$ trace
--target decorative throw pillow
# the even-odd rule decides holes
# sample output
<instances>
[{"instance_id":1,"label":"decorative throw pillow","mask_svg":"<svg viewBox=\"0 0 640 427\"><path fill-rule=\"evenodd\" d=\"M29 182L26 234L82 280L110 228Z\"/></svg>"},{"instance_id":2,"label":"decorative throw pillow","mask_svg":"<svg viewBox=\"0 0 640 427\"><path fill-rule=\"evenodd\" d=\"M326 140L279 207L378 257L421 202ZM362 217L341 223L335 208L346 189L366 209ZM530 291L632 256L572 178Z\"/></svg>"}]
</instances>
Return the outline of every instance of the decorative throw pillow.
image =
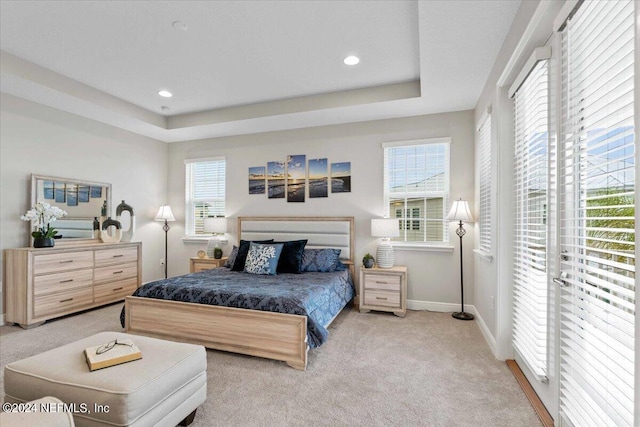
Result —
<instances>
[{"instance_id":1,"label":"decorative throw pillow","mask_svg":"<svg viewBox=\"0 0 640 427\"><path fill-rule=\"evenodd\" d=\"M273 242L276 243L282 243L283 247L277 267L277 273L294 273L298 274L301 273L302 258L305 246L309 240L303 240L280 242Z\"/></svg>"},{"instance_id":2,"label":"decorative throw pillow","mask_svg":"<svg viewBox=\"0 0 640 427\"><path fill-rule=\"evenodd\" d=\"M232 271L243 271L244 269L246 260L250 245L252 241L240 240L238 247L238 252L235 259L232 267ZM259 243L273 243L273 238L268 240L254 241L252 242Z\"/></svg>"},{"instance_id":3,"label":"decorative throw pillow","mask_svg":"<svg viewBox=\"0 0 640 427\"><path fill-rule=\"evenodd\" d=\"M303 254L301 271L306 272L327 272L336 271L342 263L339 260L341 249L327 248L325 249L305 249Z\"/></svg>"},{"instance_id":4,"label":"decorative throw pillow","mask_svg":"<svg viewBox=\"0 0 640 427\"><path fill-rule=\"evenodd\" d=\"M234 244L231 252L224 266L225 267L229 268L233 267L233 265L237 256L238 251L238 247Z\"/></svg>"},{"instance_id":5,"label":"decorative throw pillow","mask_svg":"<svg viewBox=\"0 0 640 427\"><path fill-rule=\"evenodd\" d=\"M258 244L251 241L250 247L248 252L244 269L246 273L261 275L275 275L279 259L283 248L283 244Z\"/></svg>"}]
</instances>

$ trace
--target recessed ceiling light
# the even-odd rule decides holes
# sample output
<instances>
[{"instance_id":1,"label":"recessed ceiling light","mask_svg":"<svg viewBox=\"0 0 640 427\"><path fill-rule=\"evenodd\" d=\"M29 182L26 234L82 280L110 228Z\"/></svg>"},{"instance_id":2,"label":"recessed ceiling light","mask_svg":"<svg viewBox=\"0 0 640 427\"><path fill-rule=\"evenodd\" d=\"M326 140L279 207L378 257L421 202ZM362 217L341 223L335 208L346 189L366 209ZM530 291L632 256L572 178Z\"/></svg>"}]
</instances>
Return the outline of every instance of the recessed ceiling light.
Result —
<instances>
[{"instance_id":1,"label":"recessed ceiling light","mask_svg":"<svg viewBox=\"0 0 640 427\"><path fill-rule=\"evenodd\" d=\"M187 31L189 28L187 24L181 21L177 20L172 23L173 28L177 30L183 31Z\"/></svg>"},{"instance_id":2,"label":"recessed ceiling light","mask_svg":"<svg viewBox=\"0 0 640 427\"><path fill-rule=\"evenodd\" d=\"M344 58L344 63L347 65L357 65L360 61L360 59L356 56L350 55L352 56L346 56L348 57Z\"/></svg>"},{"instance_id":3,"label":"recessed ceiling light","mask_svg":"<svg viewBox=\"0 0 640 427\"><path fill-rule=\"evenodd\" d=\"M161 97L169 98L173 96L172 93L166 90L160 90L158 93L158 95L163 96Z\"/></svg>"}]
</instances>

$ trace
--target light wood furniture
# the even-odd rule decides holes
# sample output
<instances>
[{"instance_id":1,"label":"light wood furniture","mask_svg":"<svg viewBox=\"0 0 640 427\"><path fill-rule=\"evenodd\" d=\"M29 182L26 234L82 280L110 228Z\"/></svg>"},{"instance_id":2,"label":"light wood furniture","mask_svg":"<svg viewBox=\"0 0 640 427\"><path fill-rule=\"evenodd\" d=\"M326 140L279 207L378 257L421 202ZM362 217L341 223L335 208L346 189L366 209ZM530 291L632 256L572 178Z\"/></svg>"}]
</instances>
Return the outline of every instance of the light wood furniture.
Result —
<instances>
[{"instance_id":1,"label":"light wood furniture","mask_svg":"<svg viewBox=\"0 0 640 427\"><path fill-rule=\"evenodd\" d=\"M72 243L58 244L53 248L28 248L8 249L4 251L3 287L6 321L18 324L24 328L37 326L49 319L117 301L134 292L141 283L142 278L141 259L141 242L106 244L88 241L84 243Z\"/></svg>"},{"instance_id":2,"label":"light wood furniture","mask_svg":"<svg viewBox=\"0 0 640 427\"><path fill-rule=\"evenodd\" d=\"M307 316L172 301L129 296L125 301L125 328L127 332L204 345L205 347L283 361L293 368L300 370L306 370L308 349L307 336ZM238 232L241 239L273 238L278 241L308 239L307 247L340 247L343 253L342 262L348 265L353 277L354 235L354 217L238 217Z\"/></svg>"},{"instance_id":3,"label":"light wood furniture","mask_svg":"<svg viewBox=\"0 0 640 427\"><path fill-rule=\"evenodd\" d=\"M205 258L191 257L190 260L190 272L193 273L211 269L223 267L227 261L229 257L223 257L219 259L211 258Z\"/></svg>"},{"instance_id":4,"label":"light wood furniture","mask_svg":"<svg viewBox=\"0 0 640 427\"><path fill-rule=\"evenodd\" d=\"M407 266L395 266L391 268L371 268L367 269L362 267L360 271L360 312L368 312L372 310L392 312L399 317L406 317Z\"/></svg>"}]
</instances>

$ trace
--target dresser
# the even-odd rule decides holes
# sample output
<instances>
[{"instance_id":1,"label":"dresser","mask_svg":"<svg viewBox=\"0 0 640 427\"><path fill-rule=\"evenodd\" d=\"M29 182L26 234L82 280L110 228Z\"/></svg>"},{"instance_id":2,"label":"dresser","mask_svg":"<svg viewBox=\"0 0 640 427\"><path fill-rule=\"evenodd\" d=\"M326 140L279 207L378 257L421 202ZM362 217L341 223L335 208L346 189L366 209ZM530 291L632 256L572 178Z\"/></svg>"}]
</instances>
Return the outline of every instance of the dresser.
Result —
<instances>
[{"instance_id":1,"label":"dresser","mask_svg":"<svg viewBox=\"0 0 640 427\"><path fill-rule=\"evenodd\" d=\"M64 243L52 248L28 248L8 249L4 251L3 290L5 305L5 321L15 323L25 328L37 326L49 319L121 300L132 293L140 286L142 277L141 262L141 242L107 244L103 243Z\"/></svg>"},{"instance_id":2,"label":"dresser","mask_svg":"<svg viewBox=\"0 0 640 427\"><path fill-rule=\"evenodd\" d=\"M395 266L391 268L371 268L367 269L362 267L360 271L360 312L368 312L371 310L392 312L399 317L405 317L406 313L407 271L407 266Z\"/></svg>"}]
</instances>

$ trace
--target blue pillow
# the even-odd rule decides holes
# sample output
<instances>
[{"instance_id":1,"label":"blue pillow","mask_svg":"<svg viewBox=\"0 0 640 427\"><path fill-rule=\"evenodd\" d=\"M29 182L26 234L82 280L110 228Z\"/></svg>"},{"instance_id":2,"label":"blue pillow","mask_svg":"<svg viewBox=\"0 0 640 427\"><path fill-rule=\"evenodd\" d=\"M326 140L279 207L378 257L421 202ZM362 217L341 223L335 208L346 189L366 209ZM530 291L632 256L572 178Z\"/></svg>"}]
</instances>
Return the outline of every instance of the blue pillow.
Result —
<instances>
[{"instance_id":1,"label":"blue pillow","mask_svg":"<svg viewBox=\"0 0 640 427\"><path fill-rule=\"evenodd\" d=\"M264 275L275 275L283 244L258 244L251 241L245 264L244 271L251 274Z\"/></svg>"},{"instance_id":2,"label":"blue pillow","mask_svg":"<svg viewBox=\"0 0 640 427\"><path fill-rule=\"evenodd\" d=\"M232 250L227 260L223 267L232 268L235 262L238 252L238 247L234 244Z\"/></svg>"},{"instance_id":3,"label":"blue pillow","mask_svg":"<svg viewBox=\"0 0 640 427\"><path fill-rule=\"evenodd\" d=\"M244 271L245 264L247 256L251 241L240 240L238 247L238 251L234 260L232 267L231 266L232 271ZM257 243L272 243L273 239L268 240L254 241Z\"/></svg>"},{"instance_id":4,"label":"blue pillow","mask_svg":"<svg viewBox=\"0 0 640 427\"><path fill-rule=\"evenodd\" d=\"M341 249L325 248L327 249L305 249L303 254L301 271L306 272L328 272L337 271L340 267L342 263L339 260Z\"/></svg>"}]
</instances>

